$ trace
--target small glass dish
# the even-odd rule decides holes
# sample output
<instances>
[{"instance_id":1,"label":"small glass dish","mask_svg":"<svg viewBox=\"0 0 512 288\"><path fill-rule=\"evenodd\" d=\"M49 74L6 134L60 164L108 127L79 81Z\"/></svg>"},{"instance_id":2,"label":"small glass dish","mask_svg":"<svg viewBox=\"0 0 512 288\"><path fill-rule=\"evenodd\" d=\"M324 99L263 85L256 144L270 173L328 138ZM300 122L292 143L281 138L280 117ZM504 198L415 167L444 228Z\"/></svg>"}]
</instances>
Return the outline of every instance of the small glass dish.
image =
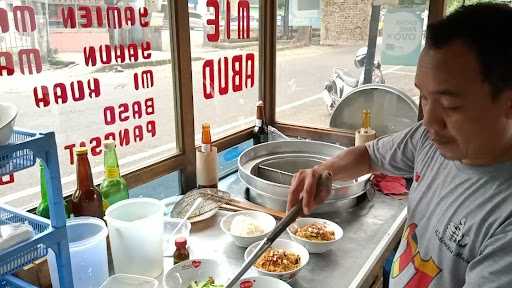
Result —
<instances>
[{"instance_id":1,"label":"small glass dish","mask_svg":"<svg viewBox=\"0 0 512 288\"><path fill-rule=\"evenodd\" d=\"M123 274L117 274L109 277L99 288L132 288L130 287L137 288L154 288L158 286L158 281L151 278L133 275Z\"/></svg>"}]
</instances>

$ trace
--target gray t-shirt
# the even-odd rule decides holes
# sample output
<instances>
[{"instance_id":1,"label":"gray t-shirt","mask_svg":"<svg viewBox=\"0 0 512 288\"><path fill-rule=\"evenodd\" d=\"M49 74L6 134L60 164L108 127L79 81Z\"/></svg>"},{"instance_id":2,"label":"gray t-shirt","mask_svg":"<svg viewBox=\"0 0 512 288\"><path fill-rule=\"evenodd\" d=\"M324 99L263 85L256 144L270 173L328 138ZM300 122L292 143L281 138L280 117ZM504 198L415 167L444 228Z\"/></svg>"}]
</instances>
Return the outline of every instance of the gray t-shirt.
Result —
<instances>
[{"instance_id":1,"label":"gray t-shirt","mask_svg":"<svg viewBox=\"0 0 512 288\"><path fill-rule=\"evenodd\" d=\"M421 122L407 130L375 140L367 145L374 167L387 174L413 177L414 181L412 185L407 205L408 217L404 233L394 260L390 277L390 287L512 287L512 162L503 163L490 166L468 166L460 162L445 159L431 141Z\"/></svg>"}]
</instances>

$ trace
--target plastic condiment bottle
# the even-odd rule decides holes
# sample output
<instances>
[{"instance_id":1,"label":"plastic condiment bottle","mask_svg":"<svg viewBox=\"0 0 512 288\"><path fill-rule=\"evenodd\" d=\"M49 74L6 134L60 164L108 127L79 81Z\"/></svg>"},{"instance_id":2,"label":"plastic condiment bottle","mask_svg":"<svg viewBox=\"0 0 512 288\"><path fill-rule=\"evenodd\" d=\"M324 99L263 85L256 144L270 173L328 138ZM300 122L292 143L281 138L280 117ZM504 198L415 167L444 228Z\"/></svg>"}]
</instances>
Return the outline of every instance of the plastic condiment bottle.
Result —
<instances>
[{"instance_id":1,"label":"plastic condiment bottle","mask_svg":"<svg viewBox=\"0 0 512 288\"><path fill-rule=\"evenodd\" d=\"M362 128L357 130L356 129L355 138L355 146L364 145L364 144L373 140L376 139L376 132L371 127L371 114L369 110L363 110L362 115Z\"/></svg>"},{"instance_id":2,"label":"plastic condiment bottle","mask_svg":"<svg viewBox=\"0 0 512 288\"><path fill-rule=\"evenodd\" d=\"M178 237L177 239L176 237L175 243L176 249L173 255L174 261L174 265L175 265L181 262L189 259L189 253L187 249L187 242L186 238L182 237Z\"/></svg>"},{"instance_id":3,"label":"plastic condiment bottle","mask_svg":"<svg viewBox=\"0 0 512 288\"><path fill-rule=\"evenodd\" d=\"M212 141L211 137L210 124L208 123L203 123L202 126L202 132L201 151L204 152L210 152L211 150Z\"/></svg>"},{"instance_id":4,"label":"plastic condiment bottle","mask_svg":"<svg viewBox=\"0 0 512 288\"><path fill-rule=\"evenodd\" d=\"M197 188L217 188L218 182L217 159L217 149L212 146L212 140L211 133L210 124L206 123L202 123L202 139L200 149L196 151L196 172Z\"/></svg>"}]
</instances>

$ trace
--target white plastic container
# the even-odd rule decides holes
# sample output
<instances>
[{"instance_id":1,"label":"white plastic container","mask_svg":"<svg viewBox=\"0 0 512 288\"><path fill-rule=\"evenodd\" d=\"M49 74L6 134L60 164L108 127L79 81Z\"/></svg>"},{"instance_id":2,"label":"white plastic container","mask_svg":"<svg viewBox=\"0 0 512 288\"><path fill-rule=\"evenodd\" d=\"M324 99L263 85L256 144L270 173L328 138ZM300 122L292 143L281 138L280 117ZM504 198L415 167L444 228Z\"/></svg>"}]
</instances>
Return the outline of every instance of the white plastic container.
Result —
<instances>
[{"instance_id":1,"label":"white plastic container","mask_svg":"<svg viewBox=\"0 0 512 288\"><path fill-rule=\"evenodd\" d=\"M76 288L98 288L108 277L108 263L106 241L108 231L104 222L99 219L91 217L77 217L67 221L67 231L69 244L74 286ZM55 258L55 254L50 250L48 254L48 262L53 288L60 288Z\"/></svg>"},{"instance_id":2,"label":"white plastic container","mask_svg":"<svg viewBox=\"0 0 512 288\"><path fill-rule=\"evenodd\" d=\"M104 218L107 222L115 273L118 274L126 274L150 277L153 278L161 274L163 267L163 251L162 246L164 205L158 200L147 198L136 198L121 201L109 207L106 211Z\"/></svg>"}]
</instances>

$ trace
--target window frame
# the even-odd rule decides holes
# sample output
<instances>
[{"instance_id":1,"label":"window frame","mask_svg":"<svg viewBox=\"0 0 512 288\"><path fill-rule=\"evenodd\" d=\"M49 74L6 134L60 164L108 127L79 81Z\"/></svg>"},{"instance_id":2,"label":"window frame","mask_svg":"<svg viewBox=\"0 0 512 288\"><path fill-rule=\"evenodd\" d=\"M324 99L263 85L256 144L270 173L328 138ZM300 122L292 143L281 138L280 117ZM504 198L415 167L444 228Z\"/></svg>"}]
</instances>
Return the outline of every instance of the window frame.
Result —
<instances>
[{"instance_id":1,"label":"window frame","mask_svg":"<svg viewBox=\"0 0 512 288\"><path fill-rule=\"evenodd\" d=\"M174 79L176 119L176 141L179 152L169 158L123 175L127 181L130 188L136 187L175 171L180 171L181 191L188 191L196 187L195 170L195 149L194 112L193 99L190 37L189 26L188 1L169 0L167 5L170 18L170 30L172 42L172 54L176 60L173 68L175 73ZM265 115L267 122L289 136L311 139L321 139L347 146L352 146L354 142L354 133L350 131L297 125L276 121L276 32L277 0L260 0L259 27L259 99L265 102ZM252 128L247 128L240 131L235 132L214 142L220 152L250 139ZM428 22L436 21L445 15L447 0L430 0ZM422 120L423 116L420 102L418 120Z\"/></svg>"}]
</instances>

